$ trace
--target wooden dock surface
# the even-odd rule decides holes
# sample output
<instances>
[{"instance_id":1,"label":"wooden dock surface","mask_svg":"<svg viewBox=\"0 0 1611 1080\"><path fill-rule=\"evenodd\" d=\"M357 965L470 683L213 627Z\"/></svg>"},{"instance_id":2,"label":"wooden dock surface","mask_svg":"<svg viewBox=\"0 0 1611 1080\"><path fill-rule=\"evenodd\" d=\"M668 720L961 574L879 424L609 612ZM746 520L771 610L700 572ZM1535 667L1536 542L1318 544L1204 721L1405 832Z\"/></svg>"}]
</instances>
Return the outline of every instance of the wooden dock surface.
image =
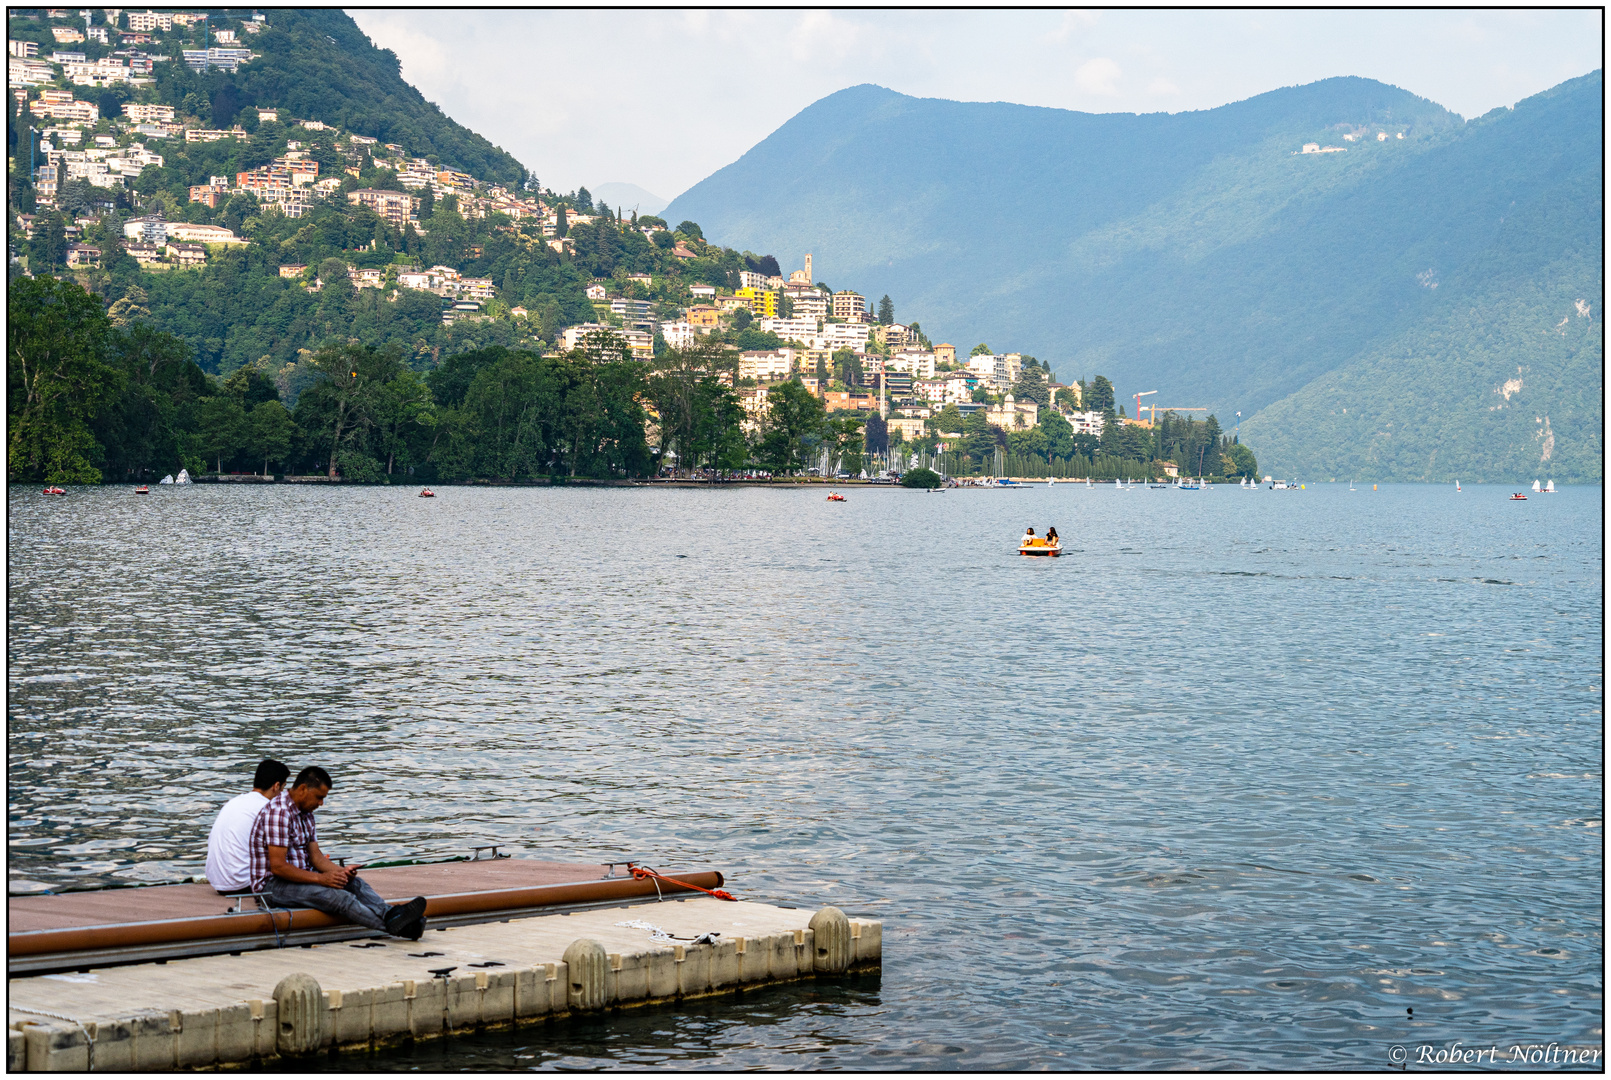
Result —
<instances>
[{"instance_id":1,"label":"wooden dock surface","mask_svg":"<svg viewBox=\"0 0 1611 1080\"><path fill-rule=\"evenodd\" d=\"M8 898L8 933L113 925L150 921L210 917L226 913L234 903L205 883L194 883L26 896ZM459 861L361 870L361 876L388 901L405 901L420 894L427 897L464 892L544 886L603 879L608 871L604 864L565 863L507 858ZM618 864L613 872L619 877L626 872Z\"/></svg>"}]
</instances>

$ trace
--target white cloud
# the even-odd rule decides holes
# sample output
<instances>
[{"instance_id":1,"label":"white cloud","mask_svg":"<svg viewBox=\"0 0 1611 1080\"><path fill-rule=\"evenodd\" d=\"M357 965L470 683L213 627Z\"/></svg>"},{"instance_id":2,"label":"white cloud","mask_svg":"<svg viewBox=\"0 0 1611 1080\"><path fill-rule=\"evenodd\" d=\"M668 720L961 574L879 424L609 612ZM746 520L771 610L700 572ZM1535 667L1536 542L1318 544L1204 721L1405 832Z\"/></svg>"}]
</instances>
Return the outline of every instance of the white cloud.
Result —
<instances>
[{"instance_id":1,"label":"white cloud","mask_svg":"<svg viewBox=\"0 0 1611 1080\"><path fill-rule=\"evenodd\" d=\"M1075 84L1082 90L1088 93L1103 96L1115 96L1118 92L1117 82L1123 73L1116 62L1106 57L1099 57L1087 62L1076 69L1074 77Z\"/></svg>"},{"instance_id":2,"label":"white cloud","mask_svg":"<svg viewBox=\"0 0 1611 1080\"><path fill-rule=\"evenodd\" d=\"M826 11L812 11L801 15L789 32L787 39L790 53L795 61L803 63L820 62L825 60L840 61L855 53L865 35L863 27Z\"/></svg>"},{"instance_id":3,"label":"white cloud","mask_svg":"<svg viewBox=\"0 0 1611 1080\"><path fill-rule=\"evenodd\" d=\"M1046 35L1046 39L1061 44L1066 42L1078 31L1095 26L1100 20L1101 16L1099 12L1085 11L1073 11L1065 13L1056 28Z\"/></svg>"}]
</instances>

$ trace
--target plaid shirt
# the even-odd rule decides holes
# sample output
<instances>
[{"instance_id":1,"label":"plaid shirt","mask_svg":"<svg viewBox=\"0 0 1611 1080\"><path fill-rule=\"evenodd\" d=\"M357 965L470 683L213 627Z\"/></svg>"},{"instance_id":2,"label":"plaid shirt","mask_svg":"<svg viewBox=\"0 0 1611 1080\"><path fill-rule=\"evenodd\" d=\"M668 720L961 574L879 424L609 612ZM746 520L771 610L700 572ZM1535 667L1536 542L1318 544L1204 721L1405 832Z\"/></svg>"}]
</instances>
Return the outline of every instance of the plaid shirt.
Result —
<instances>
[{"instance_id":1,"label":"plaid shirt","mask_svg":"<svg viewBox=\"0 0 1611 1080\"><path fill-rule=\"evenodd\" d=\"M249 845L251 883L254 891L263 891L274 877L269 868L268 846L280 846L286 848L286 864L300 869L312 871L307 847L317 839L314 813L301 811L291 800L289 791L284 791L266 804L253 823Z\"/></svg>"}]
</instances>

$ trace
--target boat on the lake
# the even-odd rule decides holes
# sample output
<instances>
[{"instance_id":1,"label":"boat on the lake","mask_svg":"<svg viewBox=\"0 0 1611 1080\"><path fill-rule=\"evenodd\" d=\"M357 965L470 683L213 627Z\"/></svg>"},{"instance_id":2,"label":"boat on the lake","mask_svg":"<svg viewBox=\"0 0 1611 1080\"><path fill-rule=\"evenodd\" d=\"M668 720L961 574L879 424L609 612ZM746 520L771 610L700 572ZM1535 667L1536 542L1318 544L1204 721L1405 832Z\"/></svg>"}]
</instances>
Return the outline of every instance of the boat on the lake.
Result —
<instances>
[{"instance_id":1,"label":"boat on the lake","mask_svg":"<svg viewBox=\"0 0 1611 1080\"><path fill-rule=\"evenodd\" d=\"M1543 490L1543 493L1556 493L1556 488L1552 479L1547 482Z\"/></svg>"},{"instance_id":2,"label":"boat on the lake","mask_svg":"<svg viewBox=\"0 0 1611 1080\"><path fill-rule=\"evenodd\" d=\"M426 488L421 490L418 497L425 498L431 498L435 496L435 492L428 488Z\"/></svg>"},{"instance_id":3,"label":"boat on the lake","mask_svg":"<svg viewBox=\"0 0 1611 1080\"><path fill-rule=\"evenodd\" d=\"M139 485L134 490L134 494L140 495L149 494L149 487L145 485Z\"/></svg>"},{"instance_id":4,"label":"boat on the lake","mask_svg":"<svg viewBox=\"0 0 1611 1080\"><path fill-rule=\"evenodd\" d=\"M1055 557L1061 555L1061 539L1049 541L1043 537L1026 537L1019 546L1019 554L1026 556L1046 556Z\"/></svg>"},{"instance_id":5,"label":"boat on the lake","mask_svg":"<svg viewBox=\"0 0 1611 1080\"><path fill-rule=\"evenodd\" d=\"M1527 496L1520 492L1516 492L1510 497L1510 501L1527 501Z\"/></svg>"},{"instance_id":6,"label":"boat on the lake","mask_svg":"<svg viewBox=\"0 0 1611 1080\"><path fill-rule=\"evenodd\" d=\"M55 486L48 486L41 490L43 495L52 496L63 496L67 493L65 489Z\"/></svg>"},{"instance_id":7,"label":"boat on the lake","mask_svg":"<svg viewBox=\"0 0 1611 1080\"><path fill-rule=\"evenodd\" d=\"M846 501L845 496L836 492L831 492L826 496L826 501L836 501L841 502Z\"/></svg>"}]
</instances>

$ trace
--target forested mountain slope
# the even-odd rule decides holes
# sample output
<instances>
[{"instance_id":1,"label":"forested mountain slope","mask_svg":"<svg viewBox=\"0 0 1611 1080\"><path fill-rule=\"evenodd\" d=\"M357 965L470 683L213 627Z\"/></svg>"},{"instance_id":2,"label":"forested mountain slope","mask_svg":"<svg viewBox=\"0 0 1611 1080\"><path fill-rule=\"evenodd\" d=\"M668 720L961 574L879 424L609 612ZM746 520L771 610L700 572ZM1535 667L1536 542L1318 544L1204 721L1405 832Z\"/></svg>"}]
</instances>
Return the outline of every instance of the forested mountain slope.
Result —
<instances>
[{"instance_id":1,"label":"forested mountain slope","mask_svg":"<svg viewBox=\"0 0 1611 1080\"><path fill-rule=\"evenodd\" d=\"M376 48L348 15L337 9L297 8L265 10L271 29L250 42L263 57L242 67L235 79L241 105L277 105L300 117L314 118L352 132L403 145L408 152L438 160L481 179L518 186L525 177L525 169L512 155L452 120L401 77L398 58L391 50Z\"/></svg>"},{"instance_id":2,"label":"forested mountain slope","mask_svg":"<svg viewBox=\"0 0 1611 1080\"><path fill-rule=\"evenodd\" d=\"M1253 413L1391 345L1411 364L1408 407L1450 398L1459 388L1441 372L1438 350L1417 343L1464 300L1504 295L1486 286L1501 279L1531 282L1582 237L1600 234L1601 76L1597 72L1470 123L1404 91L1363 79L1338 79L1277 91L1215 110L1171 116L1093 115L1009 105L916 100L875 87L855 87L811 106L738 161L680 196L665 213L699 217L713 238L790 259L810 249L823 278L909 298L901 315L946 328L955 343L1003 342L1048 359L1065 379L1104 371L1124 394L1160 388L1172 404L1209 406L1222 417ZM1307 432L1277 433L1267 420L1248 429L1296 454ZM1277 469L1317 468L1315 455L1270 458L1261 445L1261 458ZM1531 220L1531 234L1518 227L1527 206L1549 204L1563 212ZM1395 455L1377 462L1405 477L1425 472ZM1586 432L1553 423L1557 443L1582 441ZM1343 148L1339 153L1299 153L1307 142ZM1481 428L1466 434L1466 446L1484 442ZM1314 453L1362 452L1329 444ZM1600 294L1598 272L1581 290Z\"/></svg>"}]
</instances>

